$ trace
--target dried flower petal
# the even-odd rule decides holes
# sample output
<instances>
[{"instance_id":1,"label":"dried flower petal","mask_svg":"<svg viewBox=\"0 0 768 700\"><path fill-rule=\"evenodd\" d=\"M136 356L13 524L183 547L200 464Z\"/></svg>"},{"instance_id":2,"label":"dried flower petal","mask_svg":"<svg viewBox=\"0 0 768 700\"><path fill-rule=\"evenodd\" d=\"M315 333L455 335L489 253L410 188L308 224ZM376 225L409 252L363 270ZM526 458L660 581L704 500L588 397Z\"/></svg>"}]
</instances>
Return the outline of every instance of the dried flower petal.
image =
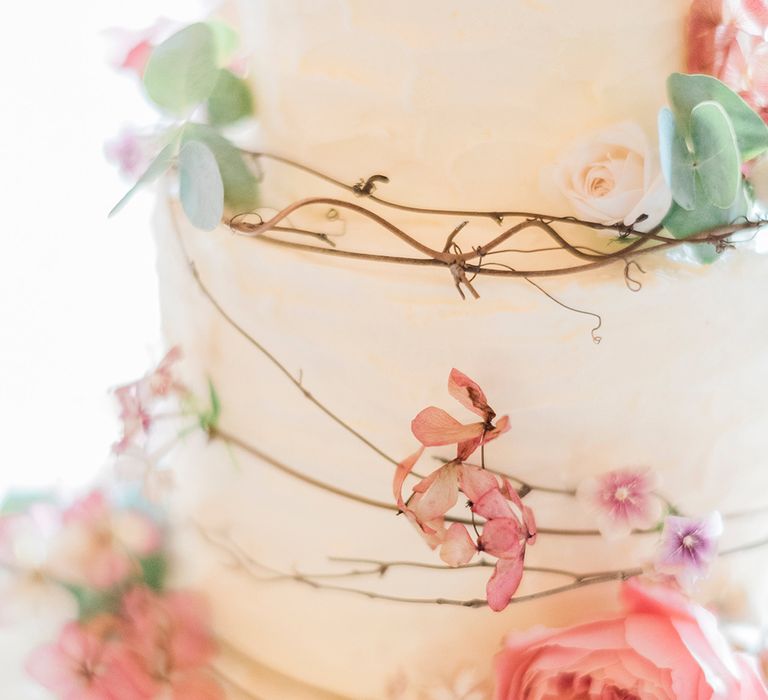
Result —
<instances>
[{"instance_id":1,"label":"dried flower petal","mask_svg":"<svg viewBox=\"0 0 768 700\"><path fill-rule=\"evenodd\" d=\"M690 518L670 515L666 518L655 560L655 567L658 572L673 575L683 587L690 587L700 578L706 575L717 554L718 539L723 530L722 518L716 511L703 518Z\"/></svg>"},{"instance_id":2,"label":"dried flower petal","mask_svg":"<svg viewBox=\"0 0 768 700\"><path fill-rule=\"evenodd\" d=\"M447 564L451 566L459 566L467 564L477 552L477 547L470 536L466 527L459 523L452 523L448 529L440 550L440 558Z\"/></svg>"}]
</instances>

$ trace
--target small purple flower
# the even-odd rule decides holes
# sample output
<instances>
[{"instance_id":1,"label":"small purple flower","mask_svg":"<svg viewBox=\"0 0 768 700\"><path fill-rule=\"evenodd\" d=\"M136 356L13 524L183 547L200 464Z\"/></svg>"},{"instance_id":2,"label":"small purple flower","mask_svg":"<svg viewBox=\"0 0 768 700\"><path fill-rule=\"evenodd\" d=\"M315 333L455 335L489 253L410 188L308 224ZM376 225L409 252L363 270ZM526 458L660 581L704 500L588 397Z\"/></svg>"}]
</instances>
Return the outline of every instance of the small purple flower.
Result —
<instances>
[{"instance_id":1,"label":"small purple flower","mask_svg":"<svg viewBox=\"0 0 768 700\"><path fill-rule=\"evenodd\" d=\"M107 160L118 167L120 174L128 180L135 180L146 170L153 157L151 139L140 136L138 132L126 127L119 135L105 143L104 150Z\"/></svg>"},{"instance_id":2,"label":"small purple flower","mask_svg":"<svg viewBox=\"0 0 768 700\"><path fill-rule=\"evenodd\" d=\"M614 539L628 535L634 529L643 529L652 527L660 521L662 514L662 503L654 491L656 484L655 474L647 468L635 468L614 470L588 479L581 483L577 491L577 496L582 505L595 516L597 525L601 532L606 538Z\"/></svg>"},{"instance_id":3,"label":"small purple flower","mask_svg":"<svg viewBox=\"0 0 768 700\"><path fill-rule=\"evenodd\" d=\"M676 516L668 516L665 521L655 560L655 568L658 572L674 576L682 586L689 588L698 579L707 575L709 568L716 556L718 539L724 529L720 513L716 511L703 518L691 518Z\"/></svg>"}]
</instances>

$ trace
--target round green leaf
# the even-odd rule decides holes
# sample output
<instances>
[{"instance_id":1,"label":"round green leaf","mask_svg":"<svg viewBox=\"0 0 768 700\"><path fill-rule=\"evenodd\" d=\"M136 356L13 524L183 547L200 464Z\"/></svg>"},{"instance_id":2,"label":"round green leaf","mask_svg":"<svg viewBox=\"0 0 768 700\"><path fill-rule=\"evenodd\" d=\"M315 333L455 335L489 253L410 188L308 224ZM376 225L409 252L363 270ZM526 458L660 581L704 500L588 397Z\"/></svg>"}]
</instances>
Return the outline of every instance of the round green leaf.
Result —
<instances>
[{"instance_id":1,"label":"round green leaf","mask_svg":"<svg viewBox=\"0 0 768 700\"><path fill-rule=\"evenodd\" d=\"M695 172L693 164L693 156L689 150L684 137L677 124L674 114L667 108L663 108L658 116L659 150L662 170L675 202L684 209L691 210L695 207Z\"/></svg>"},{"instance_id":2,"label":"round green leaf","mask_svg":"<svg viewBox=\"0 0 768 700\"><path fill-rule=\"evenodd\" d=\"M112 209L107 216L111 217L120 211L140 188L156 180L168 170L173 162L178 144L178 139L175 138L163 148L136 182Z\"/></svg>"},{"instance_id":3,"label":"round green leaf","mask_svg":"<svg viewBox=\"0 0 768 700\"><path fill-rule=\"evenodd\" d=\"M206 22L213 34L216 53L216 62L218 66L223 66L228 64L239 44L239 39L237 31L228 24L217 19L213 19Z\"/></svg>"},{"instance_id":4,"label":"round green leaf","mask_svg":"<svg viewBox=\"0 0 768 700\"><path fill-rule=\"evenodd\" d=\"M203 23L195 23L179 31L160 44L152 51L146 67L143 80L149 97L160 107L175 114L183 115L197 105L205 101L212 92L218 77L218 67L216 63L216 47L213 33L209 26Z\"/></svg>"},{"instance_id":5,"label":"round green leaf","mask_svg":"<svg viewBox=\"0 0 768 700\"><path fill-rule=\"evenodd\" d=\"M253 101L251 92L247 83L227 69L220 69L219 77L212 93L208 99L207 106L208 122L213 126L219 126L233 123L252 114L253 110Z\"/></svg>"},{"instance_id":6,"label":"round green leaf","mask_svg":"<svg viewBox=\"0 0 768 700\"><path fill-rule=\"evenodd\" d=\"M768 127L759 115L736 93L716 78L706 75L689 75L678 73L672 73L667 80L667 89L670 103L680 124L686 124L695 106L703 102L715 101L724 108L730 119L737 139L742 161L750 160L768 149Z\"/></svg>"},{"instance_id":7,"label":"round green leaf","mask_svg":"<svg viewBox=\"0 0 768 700\"><path fill-rule=\"evenodd\" d=\"M734 131L727 114L721 105L713 101L707 101L698 105L692 110L690 127L696 167L705 196L716 206L722 209L730 208L736 199L741 183L741 160Z\"/></svg>"},{"instance_id":8,"label":"round green leaf","mask_svg":"<svg viewBox=\"0 0 768 700\"><path fill-rule=\"evenodd\" d=\"M224 199L227 206L231 211L238 213L252 210L257 204L257 197L258 191L256 178L247 166L240 151L226 139L209 126L201 124L189 124L185 127L183 140L197 140L202 142L210 148L216 158L224 185Z\"/></svg>"},{"instance_id":9,"label":"round green leaf","mask_svg":"<svg viewBox=\"0 0 768 700\"><path fill-rule=\"evenodd\" d=\"M190 140L185 143L179 154L179 189L182 206L190 221L196 227L206 231L213 230L220 222L223 214L224 192L223 182L216 159L210 148L200 141Z\"/></svg>"}]
</instances>

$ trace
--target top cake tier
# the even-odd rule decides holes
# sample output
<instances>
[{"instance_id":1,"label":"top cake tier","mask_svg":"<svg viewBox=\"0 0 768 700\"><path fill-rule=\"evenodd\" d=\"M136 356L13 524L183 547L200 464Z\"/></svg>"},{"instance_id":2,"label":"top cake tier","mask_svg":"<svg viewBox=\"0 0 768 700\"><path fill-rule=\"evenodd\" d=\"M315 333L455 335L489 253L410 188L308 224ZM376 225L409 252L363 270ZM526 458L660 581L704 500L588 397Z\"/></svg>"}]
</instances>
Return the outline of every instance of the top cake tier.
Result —
<instances>
[{"instance_id":1,"label":"top cake tier","mask_svg":"<svg viewBox=\"0 0 768 700\"><path fill-rule=\"evenodd\" d=\"M385 192L392 199L418 205L484 208L539 208L551 204L541 195L540 174L571 140L610 123L631 119L653 134L657 111L664 103L664 80L670 72L681 69L684 19L689 3L682 0L645 0L641 4L600 0L485 0L479 4L449 0L389 0L384 11L379 3L350 0L250 0L244 4L244 31L253 57L253 74L265 147L343 177L366 177L378 171L393 177ZM268 177L264 203L273 207L325 191L292 174Z\"/></svg>"}]
</instances>

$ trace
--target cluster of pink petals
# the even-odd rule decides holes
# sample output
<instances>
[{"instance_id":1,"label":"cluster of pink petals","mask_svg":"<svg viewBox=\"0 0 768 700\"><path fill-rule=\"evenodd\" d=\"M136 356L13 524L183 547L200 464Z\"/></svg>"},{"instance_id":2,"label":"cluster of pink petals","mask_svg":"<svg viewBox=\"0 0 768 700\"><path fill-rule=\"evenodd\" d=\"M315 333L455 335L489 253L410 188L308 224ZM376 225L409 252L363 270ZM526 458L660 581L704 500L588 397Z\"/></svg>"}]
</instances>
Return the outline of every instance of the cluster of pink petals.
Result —
<instances>
[{"instance_id":1,"label":"cluster of pink petals","mask_svg":"<svg viewBox=\"0 0 768 700\"><path fill-rule=\"evenodd\" d=\"M50 559L50 566L58 578L69 582L82 584L99 589L108 588L137 573L137 559L155 553L161 545L161 532L155 523L147 516L136 510L111 508L102 492L94 491L71 506L63 515L63 527L55 538Z\"/></svg>"},{"instance_id":2,"label":"cluster of pink petals","mask_svg":"<svg viewBox=\"0 0 768 700\"><path fill-rule=\"evenodd\" d=\"M124 598L122 612L117 616L102 616L85 623L71 622L63 628L57 641L34 651L28 660L27 669L30 675L62 700L150 700L162 697L171 700L224 700L223 691L206 668L216 650L208 630L207 613L199 598L189 593L172 593L161 596L141 586L128 592Z\"/></svg>"},{"instance_id":3,"label":"cluster of pink petals","mask_svg":"<svg viewBox=\"0 0 768 700\"><path fill-rule=\"evenodd\" d=\"M703 73L715 76L741 95L764 119L768 119L768 44L765 39L768 28L768 4L763 0L694 0L689 17L687 70L692 73Z\"/></svg>"},{"instance_id":4,"label":"cluster of pink petals","mask_svg":"<svg viewBox=\"0 0 768 700\"><path fill-rule=\"evenodd\" d=\"M733 652L718 629L714 616L677 591L663 586L646 586L634 580L624 584L623 595L626 611L621 617L579 625L568 629L536 629L509 637L495 661L495 700L679 700L766 700L768 694L751 659Z\"/></svg>"},{"instance_id":5,"label":"cluster of pink petals","mask_svg":"<svg viewBox=\"0 0 768 700\"><path fill-rule=\"evenodd\" d=\"M412 432L421 443L421 447L397 466L393 483L393 492L398 507L421 531L427 542L433 549L439 547L441 559L451 566L464 566L481 550L498 559L486 591L489 607L499 611L507 606L518 587L522 576L526 545L535 542L536 527L532 512L522 502L517 492L509 482L480 467L465 462L479 447L507 431L510 424L506 415L494 423L496 413L490 406L482 389L472 380L454 368L449 375L448 392L467 409L479 416L483 420L464 425L438 407L427 407L412 420ZM457 456L416 483L407 501L402 494L404 484L426 447L456 444ZM465 525L455 522L446 528L446 515L457 503L461 492L467 497L472 512L485 520L477 540L473 539Z\"/></svg>"},{"instance_id":6,"label":"cluster of pink petals","mask_svg":"<svg viewBox=\"0 0 768 700\"><path fill-rule=\"evenodd\" d=\"M135 129L124 128L116 137L107 141L104 146L104 153L109 162L116 165L121 175L127 179L133 181L137 180L146 170L155 154L154 140L140 135Z\"/></svg>"},{"instance_id":7,"label":"cluster of pink petals","mask_svg":"<svg viewBox=\"0 0 768 700\"><path fill-rule=\"evenodd\" d=\"M181 358L180 348L173 347L154 370L137 381L118 387L114 391L120 410L119 416L123 426L123 435L120 441L113 445L113 450L118 453L124 452L132 446L141 446L147 437L153 421L152 412L159 401L173 394L184 396L187 390L173 375L174 366Z\"/></svg>"},{"instance_id":8,"label":"cluster of pink petals","mask_svg":"<svg viewBox=\"0 0 768 700\"><path fill-rule=\"evenodd\" d=\"M580 484L577 490L577 498L587 511L593 515L602 534L609 539L616 539L628 535L635 529L644 529L653 527L660 522L663 510L662 503L655 491L657 484L655 474L647 468L632 468L615 470L587 479Z\"/></svg>"}]
</instances>

